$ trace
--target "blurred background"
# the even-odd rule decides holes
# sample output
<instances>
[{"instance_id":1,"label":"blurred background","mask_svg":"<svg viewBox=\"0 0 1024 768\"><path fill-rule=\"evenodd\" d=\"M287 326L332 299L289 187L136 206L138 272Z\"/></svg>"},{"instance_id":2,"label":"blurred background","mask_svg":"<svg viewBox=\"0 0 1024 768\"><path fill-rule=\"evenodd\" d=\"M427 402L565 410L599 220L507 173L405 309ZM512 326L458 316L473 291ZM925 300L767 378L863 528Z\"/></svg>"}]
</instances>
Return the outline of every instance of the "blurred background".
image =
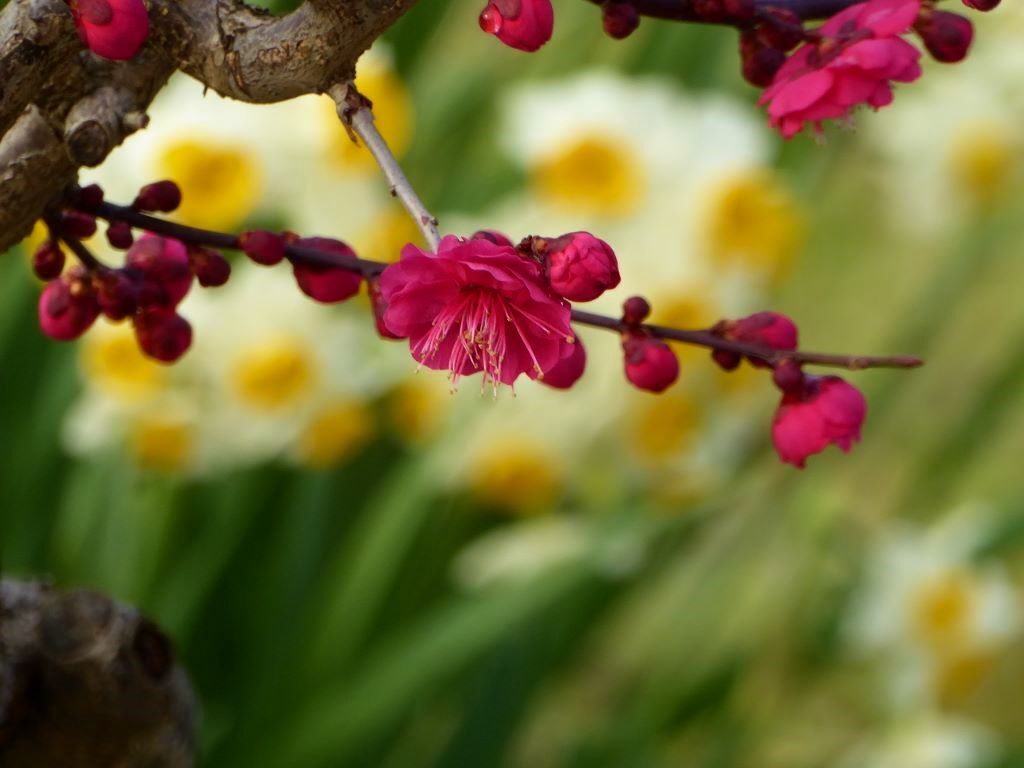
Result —
<instances>
[{"instance_id":1,"label":"blurred background","mask_svg":"<svg viewBox=\"0 0 1024 768\"><path fill-rule=\"evenodd\" d=\"M624 285L596 307L611 312L632 292L649 297L657 321L692 327L770 307L795 318L807 349L924 356L923 370L851 373L871 404L862 443L848 457L831 448L802 471L780 464L768 441L776 395L763 371L718 372L703 351L681 349L681 381L660 397L627 386L615 336L583 332L591 362L582 384L566 394L527 381L494 397L469 378L453 394L444 374L416 369L405 344L377 340L365 296L338 307L317 306L300 295L288 271L238 263L227 287L193 292L182 307L197 333L185 361L168 369L141 357L127 327L101 323L74 345L55 344L37 330L29 243L0 260L0 560L5 573L100 589L140 607L172 634L202 700L203 764L223 768L571 766L990 768L1024 765L1022 581L1024 577L1024 302L1024 90L1024 11L1009 5L980 20L976 52L963 66L933 66L880 114L859 113L852 129L785 143L772 135L740 75L735 32L648 21L622 43L605 38L595 6L559 1L554 40L534 56L508 50L476 28L481 2L422 3L362 59L358 79L405 168L446 232L499 228L513 237L590 229L618 250ZM152 124L82 180L102 182L110 200L128 202L143 182L173 177L184 190L180 220L229 231L261 226L343 238L366 257L392 261L416 235L361 148L352 146L323 98L261 108L226 102L182 77L152 107Z\"/></svg>"}]
</instances>

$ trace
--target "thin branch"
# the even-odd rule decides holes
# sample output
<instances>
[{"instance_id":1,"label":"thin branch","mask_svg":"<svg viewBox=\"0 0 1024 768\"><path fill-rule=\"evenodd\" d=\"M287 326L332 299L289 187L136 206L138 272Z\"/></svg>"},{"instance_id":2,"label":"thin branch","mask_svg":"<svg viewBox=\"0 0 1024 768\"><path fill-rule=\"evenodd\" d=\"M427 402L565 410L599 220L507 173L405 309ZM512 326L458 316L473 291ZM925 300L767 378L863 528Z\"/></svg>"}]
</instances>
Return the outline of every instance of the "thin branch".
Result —
<instances>
[{"instance_id":1,"label":"thin branch","mask_svg":"<svg viewBox=\"0 0 1024 768\"><path fill-rule=\"evenodd\" d=\"M878 356L846 355L810 352L778 350L769 347L726 339L706 329L688 330L650 324L643 324L638 327L654 337L733 353L761 360L773 366L787 359L799 363L858 370L869 368L914 368L923 365L922 359L911 356ZM572 313L573 322L625 333L636 326L630 326L612 317L574 309Z\"/></svg>"},{"instance_id":2,"label":"thin branch","mask_svg":"<svg viewBox=\"0 0 1024 768\"><path fill-rule=\"evenodd\" d=\"M436 251L440 241L437 219L430 213L415 191L386 142L376 127L370 102L357 91L351 82L334 86L329 92L336 102L338 114L347 130L356 134L368 148L390 185L391 194L397 197L417 224L430 248Z\"/></svg>"},{"instance_id":3,"label":"thin branch","mask_svg":"<svg viewBox=\"0 0 1024 768\"><path fill-rule=\"evenodd\" d=\"M843 355L797 351L781 351L765 346L728 340L706 329L690 330L647 324L628 326L614 317L573 309L571 318L575 323L617 332L640 331L662 339L729 352L761 360L773 366L787 359L803 364L858 370L870 368L913 368L922 365L922 359L908 356L881 356ZM225 249L240 249L239 238L233 235L183 225L138 212L133 209L105 202L96 208L79 208L109 221L123 221L131 226L183 241L187 244ZM379 275L388 265L381 262L345 256L309 247L290 245L285 250L292 261L335 267L359 273L367 278Z\"/></svg>"}]
</instances>

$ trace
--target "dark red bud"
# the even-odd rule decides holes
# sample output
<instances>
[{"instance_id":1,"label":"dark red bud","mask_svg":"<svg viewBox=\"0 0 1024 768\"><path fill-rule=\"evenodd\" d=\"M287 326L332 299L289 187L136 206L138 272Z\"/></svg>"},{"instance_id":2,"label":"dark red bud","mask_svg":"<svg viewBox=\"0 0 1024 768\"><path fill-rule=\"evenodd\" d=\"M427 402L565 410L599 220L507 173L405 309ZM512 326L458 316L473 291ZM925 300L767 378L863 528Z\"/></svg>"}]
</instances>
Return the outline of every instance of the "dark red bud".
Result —
<instances>
[{"instance_id":1,"label":"dark red bud","mask_svg":"<svg viewBox=\"0 0 1024 768\"><path fill-rule=\"evenodd\" d=\"M602 5L602 20L604 31L611 37L615 39L624 39L633 33L639 25L640 17L636 9L630 2L607 2Z\"/></svg>"},{"instance_id":2,"label":"dark red bud","mask_svg":"<svg viewBox=\"0 0 1024 768\"><path fill-rule=\"evenodd\" d=\"M103 314L111 320L118 321L126 318L134 314L138 306L139 284L138 280L129 273L123 270L107 270L96 276L95 281L98 303Z\"/></svg>"},{"instance_id":3,"label":"dark red bud","mask_svg":"<svg viewBox=\"0 0 1024 768\"><path fill-rule=\"evenodd\" d=\"M97 184L92 184L78 190L78 203L84 207L91 208L99 207L104 202L104 193L102 188Z\"/></svg>"},{"instance_id":4,"label":"dark red bud","mask_svg":"<svg viewBox=\"0 0 1024 768\"><path fill-rule=\"evenodd\" d=\"M623 305L623 322L629 325L633 325L641 323L648 317L651 311L651 307L647 300L639 296L634 296L626 299Z\"/></svg>"},{"instance_id":5,"label":"dark red bud","mask_svg":"<svg viewBox=\"0 0 1024 768\"><path fill-rule=\"evenodd\" d=\"M973 26L968 18L946 11L932 10L921 13L914 27L929 53L938 61L945 63L955 63L963 60L968 54L973 38Z\"/></svg>"},{"instance_id":6,"label":"dark red bud","mask_svg":"<svg viewBox=\"0 0 1024 768\"><path fill-rule=\"evenodd\" d=\"M189 248L189 258L192 269L201 287L218 287L224 285L229 279L231 272L231 265L222 254L214 250L200 247Z\"/></svg>"},{"instance_id":7,"label":"dark red bud","mask_svg":"<svg viewBox=\"0 0 1024 768\"><path fill-rule=\"evenodd\" d=\"M787 358L776 365L773 371L773 381L780 390L785 393L796 394L802 390L804 381L804 376L799 364L792 360Z\"/></svg>"},{"instance_id":8,"label":"dark red bud","mask_svg":"<svg viewBox=\"0 0 1024 768\"><path fill-rule=\"evenodd\" d=\"M62 234L68 237L81 240L91 238L96 232L97 226L95 217L82 212L69 210L62 213L60 223L60 230Z\"/></svg>"},{"instance_id":9,"label":"dark red bud","mask_svg":"<svg viewBox=\"0 0 1024 768\"><path fill-rule=\"evenodd\" d=\"M63 271L65 264L65 255L57 243L47 240L37 249L33 256L32 263L33 271L40 280L49 281L59 277Z\"/></svg>"},{"instance_id":10,"label":"dark red bud","mask_svg":"<svg viewBox=\"0 0 1024 768\"><path fill-rule=\"evenodd\" d=\"M990 11L999 6L1001 0L963 0L964 5L975 10L985 12Z\"/></svg>"},{"instance_id":11,"label":"dark red bud","mask_svg":"<svg viewBox=\"0 0 1024 768\"><path fill-rule=\"evenodd\" d=\"M131 247L134 241L134 238L131 226L126 223L121 221L111 223L108 227L106 234L108 241L113 248L125 250Z\"/></svg>"},{"instance_id":12,"label":"dark red bud","mask_svg":"<svg viewBox=\"0 0 1024 768\"><path fill-rule=\"evenodd\" d=\"M134 322L136 337L142 351L150 357L161 362L170 363L177 361L190 347L192 339L192 330L190 324L181 316L170 310L155 308L146 310L137 315Z\"/></svg>"},{"instance_id":13,"label":"dark red bud","mask_svg":"<svg viewBox=\"0 0 1024 768\"><path fill-rule=\"evenodd\" d=\"M283 235L263 230L253 230L241 234L239 238L240 247L246 255L256 263L267 266L271 266L279 263L284 259L287 242Z\"/></svg>"},{"instance_id":14,"label":"dark red bud","mask_svg":"<svg viewBox=\"0 0 1024 768\"><path fill-rule=\"evenodd\" d=\"M742 73L745 80L756 87L768 87L773 81L776 74L785 62L787 57L783 51L773 47L761 47L752 49L741 57Z\"/></svg>"},{"instance_id":15,"label":"dark red bud","mask_svg":"<svg viewBox=\"0 0 1024 768\"><path fill-rule=\"evenodd\" d=\"M741 361L741 356L733 352L717 349L713 349L711 356L715 363L721 368L726 371L731 371L736 369L739 365Z\"/></svg>"},{"instance_id":16,"label":"dark red bud","mask_svg":"<svg viewBox=\"0 0 1024 768\"><path fill-rule=\"evenodd\" d=\"M133 207L139 210L154 212L172 212L180 206L182 198L180 189L176 183L169 180L162 180L142 187L133 203Z\"/></svg>"}]
</instances>

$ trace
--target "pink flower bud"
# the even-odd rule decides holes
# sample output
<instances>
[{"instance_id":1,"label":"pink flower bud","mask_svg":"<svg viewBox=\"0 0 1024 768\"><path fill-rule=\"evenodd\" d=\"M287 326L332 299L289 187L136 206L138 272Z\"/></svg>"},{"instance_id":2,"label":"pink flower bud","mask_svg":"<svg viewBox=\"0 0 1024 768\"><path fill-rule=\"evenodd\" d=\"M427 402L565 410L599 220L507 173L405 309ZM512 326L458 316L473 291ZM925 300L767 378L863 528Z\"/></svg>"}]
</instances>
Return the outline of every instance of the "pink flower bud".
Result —
<instances>
[{"instance_id":1,"label":"pink flower bud","mask_svg":"<svg viewBox=\"0 0 1024 768\"><path fill-rule=\"evenodd\" d=\"M63 271L65 264L65 255L57 243L51 240L46 240L39 247L33 255L32 263L33 271L40 280L49 281L59 277Z\"/></svg>"},{"instance_id":2,"label":"pink flower bud","mask_svg":"<svg viewBox=\"0 0 1024 768\"><path fill-rule=\"evenodd\" d=\"M653 392L661 392L673 384L679 376L679 366L677 358L673 351L662 340L640 335L628 335L623 342L625 372L627 379L636 387Z\"/></svg>"},{"instance_id":3,"label":"pink flower bud","mask_svg":"<svg viewBox=\"0 0 1024 768\"><path fill-rule=\"evenodd\" d=\"M105 316L114 321L119 321L134 314L138 308L139 292L138 280L133 278L125 270L108 270L96 276L97 298L101 310Z\"/></svg>"},{"instance_id":4,"label":"pink flower bud","mask_svg":"<svg viewBox=\"0 0 1024 768\"><path fill-rule=\"evenodd\" d=\"M148 36L149 26L148 14L143 0L67 0L71 8L75 23L83 42L97 55L114 60L128 60L136 55Z\"/></svg>"},{"instance_id":5,"label":"pink flower bud","mask_svg":"<svg viewBox=\"0 0 1024 768\"><path fill-rule=\"evenodd\" d=\"M113 248L125 250L131 247L134 241L134 238L131 226L124 222L119 221L111 223L108 227L106 234L108 241Z\"/></svg>"},{"instance_id":6,"label":"pink flower bud","mask_svg":"<svg viewBox=\"0 0 1024 768\"><path fill-rule=\"evenodd\" d=\"M99 313L99 309L89 276L81 270L76 269L58 280L54 280L47 285L41 295L38 305L38 313L41 330L49 337L57 340L68 341L79 337L93 324Z\"/></svg>"},{"instance_id":7,"label":"pink flower bud","mask_svg":"<svg viewBox=\"0 0 1024 768\"><path fill-rule=\"evenodd\" d=\"M95 217L91 215L77 211L69 210L62 213L60 221L60 230L62 235L79 240L92 237L96 232L97 226Z\"/></svg>"},{"instance_id":8,"label":"pink flower bud","mask_svg":"<svg viewBox=\"0 0 1024 768\"><path fill-rule=\"evenodd\" d=\"M479 17L480 28L486 33L494 35L505 44L513 48L528 52L536 51L550 39L553 29L553 8L550 0L491 0Z\"/></svg>"},{"instance_id":9,"label":"pink flower bud","mask_svg":"<svg viewBox=\"0 0 1024 768\"><path fill-rule=\"evenodd\" d=\"M141 188L133 203L133 207L139 210L154 212L172 212L180 206L182 199L182 194L177 184L169 179L149 184Z\"/></svg>"},{"instance_id":10,"label":"pink flower bud","mask_svg":"<svg viewBox=\"0 0 1024 768\"><path fill-rule=\"evenodd\" d=\"M824 377L804 376L804 386L797 391L784 393L772 426L772 437L775 448L781 460L802 468L807 458L822 451L830 444L835 444L846 453L859 438L867 407L863 395L854 387L842 379L834 376Z\"/></svg>"},{"instance_id":11,"label":"pink flower bud","mask_svg":"<svg viewBox=\"0 0 1024 768\"><path fill-rule=\"evenodd\" d=\"M496 230L480 230L472 234L470 239L484 239L496 245L505 246L513 246L512 241L504 234Z\"/></svg>"},{"instance_id":12,"label":"pink flower bud","mask_svg":"<svg viewBox=\"0 0 1024 768\"><path fill-rule=\"evenodd\" d=\"M240 247L247 256L256 263L266 266L276 265L284 259L287 240L283 235L263 230L253 230L241 234L239 238Z\"/></svg>"},{"instance_id":13,"label":"pink flower bud","mask_svg":"<svg viewBox=\"0 0 1024 768\"><path fill-rule=\"evenodd\" d=\"M299 261L293 261L293 272L300 289L308 296L321 303L336 303L346 300L358 292L362 279L360 273L346 268ZM298 245L332 253L340 256L354 259L357 254L345 243L334 239L319 237L298 239Z\"/></svg>"},{"instance_id":14,"label":"pink flower bud","mask_svg":"<svg viewBox=\"0 0 1024 768\"><path fill-rule=\"evenodd\" d=\"M605 291L619 285L620 279L615 254L608 244L586 232L572 232L547 243L546 256L549 282L554 292L571 301L582 302L594 300Z\"/></svg>"},{"instance_id":15,"label":"pink flower bud","mask_svg":"<svg viewBox=\"0 0 1024 768\"><path fill-rule=\"evenodd\" d=\"M986 12L990 11L999 6L1001 0L963 0L964 5L975 10Z\"/></svg>"},{"instance_id":16,"label":"pink flower bud","mask_svg":"<svg viewBox=\"0 0 1024 768\"><path fill-rule=\"evenodd\" d=\"M543 383L553 388L560 389L567 389L573 386L583 374L586 366L586 352L583 344L577 336L573 344L568 343L564 345L562 358L551 368L544 372L543 378L538 379Z\"/></svg>"},{"instance_id":17,"label":"pink flower bud","mask_svg":"<svg viewBox=\"0 0 1024 768\"><path fill-rule=\"evenodd\" d=\"M602 21L604 32L614 39L625 39L638 28L640 21L639 15L635 7L630 2L618 2L612 0L602 5Z\"/></svg>"},{"instance_id":18,"label":"pink flower bud","mask_svg":"<svg viewBox=\"0 0 1024 768\"><path fill-rule=\"evenodd\" d=\"M629 325L634 325L642 323L649 315L651 311L651 307L648 301L642 297L638 296L632 296L625 300L623 304L623 312L622 321Z\"/></svg>"},{"instance_id":19,"label":"pink flower bud","mask_svg":"<svg viewBox=\"0 0 1024 768\"><path fill-rule=\"evenodd\" d=\"M381 280L380 276L375 276L367 280L368 292L373 310L376 329L379 335L383 338L397 340L405 337L397 335L388 328L385 322L385 316L388 305L381 288Z\"/></svg>"},{"instance_id":20,"label":"pink flower bud","mask_svg":"<svg viewBox=\"0 0 1024 768\"><path fill-rule=\"evenodd\" d=\"M125 262L127 267L139 273L143 284L139 299L141 305L171 308L177 306L189 291L193 277L186 247L178 240L151 235L147 235L135 243L128 251Z\"/></svg>"},{"instance_id":21,"label":"pink flower bud","mask_svg":"<svg viewBox=\"0 0 1024 768\"><path fill-rule=\"evenodd\" d=\"M172 363L181 358L191 345L192 337L192 328L185 319L171 310L162 308L152 308L140 312L136 317L134 323L136 338L142 351L151 358L166 363Z\"/></svg>"},{"instance_id":22,"label":"pink flower bud","mask_svg":"<svg viewBox=\"0 0 1024 768\"><path fill-rule=\"evenodd\" d=\"M188 254L192 270L201 286L205 288L223 286L228 280L231 273L231 265L221 253L211 249L200 247L188 248Z\"/></svg>"},{"instance_id":23,"label":"pink flower bud","mask_svg":"<svg viewBox=\"0 0 1024 768\"><path fill-rule=\"evenodd\" d=\"M973 25L967 18L955 13L937 10L922 12L914 27L929 53L938 61L945 63L955 63L963 60L968 54L973 38Z\"/></svg>"}]
</instances>

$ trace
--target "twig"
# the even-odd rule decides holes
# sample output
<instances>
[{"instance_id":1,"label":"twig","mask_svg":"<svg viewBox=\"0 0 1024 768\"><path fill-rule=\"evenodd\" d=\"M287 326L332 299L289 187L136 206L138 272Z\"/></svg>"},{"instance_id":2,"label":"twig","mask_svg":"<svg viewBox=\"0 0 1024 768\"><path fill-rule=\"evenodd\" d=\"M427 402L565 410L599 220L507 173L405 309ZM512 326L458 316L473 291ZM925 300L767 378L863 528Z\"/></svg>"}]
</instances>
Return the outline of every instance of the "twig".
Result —
<instances>
[{"instance_id":1,"label":"twig","mask_svg":"<svg viewBox=\"0 0 1024 768\"><path fill-rule=\"evenodd\" d=\"M336 103L338 114L347 130L356 134L368 148L390 185L391 194L397 197L417 224L430 248L436 251L440 241L437 219L429 212L414 190L383 137L376 128L370 102L357 91L351 82L332 87L330 94Z\"/></svg>"}]
</instances>

